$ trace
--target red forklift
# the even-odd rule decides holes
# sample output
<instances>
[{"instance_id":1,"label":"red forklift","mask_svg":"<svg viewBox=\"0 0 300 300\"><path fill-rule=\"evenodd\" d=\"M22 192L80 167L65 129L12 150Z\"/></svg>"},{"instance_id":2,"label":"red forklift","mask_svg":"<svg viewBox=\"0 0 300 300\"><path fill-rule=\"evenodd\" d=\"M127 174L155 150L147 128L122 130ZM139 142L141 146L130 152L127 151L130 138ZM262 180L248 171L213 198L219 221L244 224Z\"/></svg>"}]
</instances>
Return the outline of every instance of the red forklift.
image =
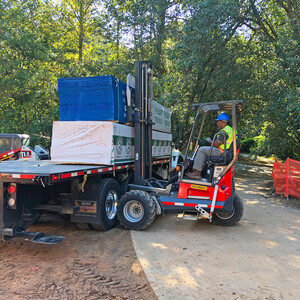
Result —
<instances>
[{"instance_id":1,"label":"red forklift","mask_svg":"<svg viewBox=\"0 0 300 300\"><path fill-rule=\"evenodd\" d=\"M204 217L216 225L232 226L238 223L242 217L244 209L242 201L235 192L234 171L234 164L237 160L240 144L237 138L237 113L243 110L243 100L235 100L193 104L196 113L183 162L179 166L179 173L167 181L159 180L152 177L151 162L152 155L151 150L151 136L152 128L151 107L150 103L151 99L150 91L152 91L150 73L151 63L144 61L136 66L135 125L135 135L136 139L134 183L130 185L130 190L119 199L117 214L121 225L131 230L142 230L150 226L157 214L176 213L181 213L184 219L197 220ZM190 179L185 175L192 167L196 152L205 141L200 139L207 113L231 112L233 133L233 141L229 149L225 148L222 156L211 156L211 150L200 180ZM195 131L200 120L200 128L196 138ZM223 133L216 133L213 139L212 146L218 135ZM223 134L224 144L227 137ZM196 142L192 143L195 137ZM198 117L202 114L202 119Z\"/></svg>"}]
</instances>

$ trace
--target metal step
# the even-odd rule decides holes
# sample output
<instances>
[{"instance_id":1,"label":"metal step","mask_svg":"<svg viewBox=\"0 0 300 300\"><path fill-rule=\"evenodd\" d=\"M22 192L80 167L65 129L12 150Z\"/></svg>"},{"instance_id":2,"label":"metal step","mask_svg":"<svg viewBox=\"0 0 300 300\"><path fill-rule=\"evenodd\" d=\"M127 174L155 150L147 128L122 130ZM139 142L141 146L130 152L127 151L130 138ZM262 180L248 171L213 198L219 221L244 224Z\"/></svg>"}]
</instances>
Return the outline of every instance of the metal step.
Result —
<instances>
[{"instance_id":1,"label":"metal step","mask_svg":"<svg viewBox=\"0 0 300 300\"><path fill-rule=\"evenodd\" d=\"M198 213L202 213L200 214L211 220L211 215L206 211L199 205L199 204L194 207L197 209Z\"/></svg>"},{"instance_id":2,"label":"metal step","mask_svg":"<svg viewBox=\"0 0 300 300\"><path fill-rule=\"evenodd\" d=\"M183 212L182 218L186 220L198 220L199 218L200 213L198 212Z\"/></svg>"}]
</instances>

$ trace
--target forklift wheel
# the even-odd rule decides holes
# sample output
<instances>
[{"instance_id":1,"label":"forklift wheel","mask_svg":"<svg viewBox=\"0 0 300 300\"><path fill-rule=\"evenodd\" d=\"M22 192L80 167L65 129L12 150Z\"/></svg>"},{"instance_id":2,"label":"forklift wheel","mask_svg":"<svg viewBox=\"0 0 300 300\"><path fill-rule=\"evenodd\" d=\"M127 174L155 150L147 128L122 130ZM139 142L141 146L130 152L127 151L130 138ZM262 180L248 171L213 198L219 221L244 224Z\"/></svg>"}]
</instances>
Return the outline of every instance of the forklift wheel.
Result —
<instances>
[{"instance_id":1,"label":"forklift wheel","mask_svg":"<svg viewBox=\"0 0 300 300\"><path fill-rule=\"evenodd\" d=\"M232 226L238 223L242 217L243 215L244 208L243 203L239 197L235 194L233 194L233 210L231 213L225 212L219 213L215 213L212 217L212 222L217 225L226 226Z\"/></svg>"},{"instance_id":2,"label":"forklift wheel","mask_svg":"<svg viewBox=\"0 0 300 300\"><path fill-rule=\"evenodd\" d=\"M156 216L156 206L154 201L151 195L145 191L137 190L133 190L128 192L122 196L118 205L118 218L120 222L125 228L129 229L138 230L142 230L148 227L154 220Z\"/></svg>"}]
</instances>

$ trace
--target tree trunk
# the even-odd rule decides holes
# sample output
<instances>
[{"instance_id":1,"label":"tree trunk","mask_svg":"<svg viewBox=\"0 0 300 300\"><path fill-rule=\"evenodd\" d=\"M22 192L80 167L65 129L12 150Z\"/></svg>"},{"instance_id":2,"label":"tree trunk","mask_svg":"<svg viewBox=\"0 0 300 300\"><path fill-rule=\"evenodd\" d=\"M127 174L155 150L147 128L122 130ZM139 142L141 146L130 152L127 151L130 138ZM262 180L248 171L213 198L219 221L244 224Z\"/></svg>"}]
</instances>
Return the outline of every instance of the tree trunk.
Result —
<instances>
[{"instance_id":1,"label":"tree trunk","mask_svg":"<svg viewBox=\"0 0 300 300\"><path fill-rule=\"evenodd\" d=\"M158 74L161 75L165 73L165 65L163 59L163 44L165 40L166 36L166 14L167 10L169 7L169 0L162 0L158 2L158 20L157 33L156 52L156 64L155 66L158 71Z\"/></svg>"},{"instance_id":2,"label":"tree trunk","mask_svg":"<svg viewBox=\"0 0 300 300\"><path fill-rule=\"evenodd\" d=\"M79 20L79 46L78 44L79 59L80 63L82 61L83 53L83 49L84 31L84 18L83 13L84 15L83 9L83 5L81 0L80 2Z\"/></svg>"}]
</instances>

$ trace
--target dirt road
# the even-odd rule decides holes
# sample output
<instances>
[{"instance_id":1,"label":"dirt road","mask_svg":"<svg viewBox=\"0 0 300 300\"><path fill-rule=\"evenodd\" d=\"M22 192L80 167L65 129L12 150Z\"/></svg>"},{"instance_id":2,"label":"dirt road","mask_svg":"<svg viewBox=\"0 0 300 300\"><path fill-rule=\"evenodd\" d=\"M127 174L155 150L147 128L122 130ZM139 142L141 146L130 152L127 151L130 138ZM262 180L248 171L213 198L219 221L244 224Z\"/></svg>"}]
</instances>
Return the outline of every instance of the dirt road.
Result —
<instances>
[{"instance_id":1,"label":"dirt road","mask_svg":"<svg viewBox=\"0 0 300 300\"><path fill-rule=\"evenodd\" d=\"M30 230L66 236L66 240L57 245L43 245L15 239L7 243L0 241L0 299L148 299L236 299L300 299L299 279L300 275L300 214L299 205L294 202L295 209L283 206L289 203L277 199L275 203L273 198L263 197L265 183L262 177L256 177L256 170L251 176L237 178L238 193L245 203L245 214L239 225L231 228L215 226L204 220L196 222L179 219L174 216L158 217L148 230L140 232L130 232L119 227L107 232L83 231L76 229L75 225L54 215L44 216L37 225L31 227ZM132 244L131 235L135 246L136 253Z\"/></svg>"},{"instance_id":2,"label":"dirt road","mask_svg":"<svg viewBox=\"0 0 300 300\"><path fill-rule=\"evenodd\" d=\"M237 178L237 185L238 193L245 203L245 211L244 216L239 225L234 227L221 227L210 224L206 220L196 221L189 221L170 216L158 218L149 229L143 232L132 231L132 237L138 257L153 288L159 299L279 299L300 299L300 288L299 284L300 272L300 210L282 206L271 202L260 194L263 189L264 182L261 177L251 177Z\"/></svg>"},{"instance_id":3,"label":"dirt road","mask_svg":"<svg viewBox=\"0 0 300 300\"><path fill-rule=\"evenodd\" d=\"M46 233L66 236L65 240L57 245L43 245L15 239L7 243L0 241L0 299L73 299L157 299L146 278L135 254L129 231L117 228L107 232L83 231L77 230L74 224L55 216L46 216L36 225L31 227L31 231L42 231Z\"/></svg>"}]
</instances>

